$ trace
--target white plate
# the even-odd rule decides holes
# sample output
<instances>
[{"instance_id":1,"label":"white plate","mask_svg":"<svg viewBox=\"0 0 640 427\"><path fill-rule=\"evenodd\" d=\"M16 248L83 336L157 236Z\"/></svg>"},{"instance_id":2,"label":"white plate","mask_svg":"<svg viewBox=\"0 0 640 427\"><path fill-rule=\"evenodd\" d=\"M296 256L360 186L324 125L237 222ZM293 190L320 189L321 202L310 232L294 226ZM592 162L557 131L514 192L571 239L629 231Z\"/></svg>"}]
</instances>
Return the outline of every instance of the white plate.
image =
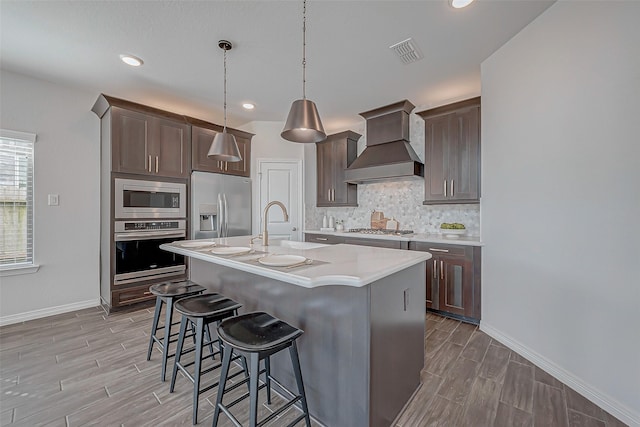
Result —
<instances>
[{"instance_id":1,"label":"white plate","mask_svg":"<svg viewBox=\"0 0 640 427\"><path fill-rule=\"evenodd\" d=\"M209 241L186 241L188 242L180 243L179 246L186 248L198 248L211 246L215 246L216 244L215 242Z\"/></svg>"},{"instance_id":2,"label":"white plate","mask_svg":"<svg viewBox=\"0 0 640 427\"><path fill-rule=\"evenodd\" d=\"M258 262L265 265L269 266L284 267L302 263L306 261L306 257L295 255L271 255L259 259Z\"/></svg>"},{"instance_id":3,"label":"white plate","mask_svg":"<svg viewBox=\"0 0 640 427\"><path fill-rule=\"evenodd\" d=\"M245 253L249 253L252 249L248 247L218 247L217 248L213 248L210 252L217 255L237 255Z\"/></svg>"}]
</instances>

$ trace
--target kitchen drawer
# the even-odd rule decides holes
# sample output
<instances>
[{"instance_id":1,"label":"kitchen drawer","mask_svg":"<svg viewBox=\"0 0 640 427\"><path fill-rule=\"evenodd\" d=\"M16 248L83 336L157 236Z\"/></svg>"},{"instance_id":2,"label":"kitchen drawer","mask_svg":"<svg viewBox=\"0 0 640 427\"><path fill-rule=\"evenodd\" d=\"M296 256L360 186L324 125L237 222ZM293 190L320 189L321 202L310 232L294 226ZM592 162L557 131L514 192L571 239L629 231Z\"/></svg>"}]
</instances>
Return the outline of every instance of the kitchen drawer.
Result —
<instances>
[{"instance_id":1,"label":"kitchen drawer","mask_svg":"<svg viewBox=\"0 0 640 427\"><path fill-rule=\"evenodd\" d=\"M155 297L149 290L149 284L146 285L123 289L111 292L111 306L114 307L122 306L155 299Z\"/></svg>"},{"instance_id":2,"label":"kitchen drawer","mask_svg":"<svg viewBox=\"0 0 640 427\"><path fill-rule=\"evenodd\" d=\"M342 237L332 235L310 234L305 234L305 242L312 242L326 244L336 244L345 243L345 239Z\"/></svg>"},{"instance_id":3,"label":"kitchen drawer","mask_svg":"<svg viewBox=\"0 0 640 427\"><path fill-rule=\"evenodd\" d=\"M348 244L378 247L398 249L408 249L408 242L403 241L380 239L358 238L346 237L344 239L344 243Z\"/></svg>"},{"instance_id":4,"label":"kitchen drawer","mask_svg":"<svg viewBox=\"0 0 640 427\"><path fill-rule=\"evenodd\" d=\"M463 257L472 254L473 248L469 246L441 244L424 242L413 242L413 241L409 243L409 249L414 250L433 253L431 255L436 255L445 254L448 256L458 256Z\"/></svg>"}]
</instances>

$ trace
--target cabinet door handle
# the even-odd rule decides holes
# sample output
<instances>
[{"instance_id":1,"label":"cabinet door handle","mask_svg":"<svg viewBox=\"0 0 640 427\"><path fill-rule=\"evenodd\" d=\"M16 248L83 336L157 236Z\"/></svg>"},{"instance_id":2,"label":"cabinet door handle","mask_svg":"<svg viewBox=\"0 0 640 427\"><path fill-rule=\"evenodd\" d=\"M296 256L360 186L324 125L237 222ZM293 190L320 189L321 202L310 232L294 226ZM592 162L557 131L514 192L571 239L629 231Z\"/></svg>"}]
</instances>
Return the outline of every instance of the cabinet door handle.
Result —
<instances>
[{"instance_id":1,"label":"cabinet door handle","mask_svg":"<svg viewBox=\"0 0 640 427\"><path fill-rule=\"evenodd\" d=\"M444 191L444 197L447 197L447 183L445 179L443 183Z\"/></svg>"},{"instance_id":2,"label":"cabinet door handle","mask_svg":"<svg viewBox=\"0 0 640 427\"><path fill-rule=\"evenodd\" d=\"M335 201L335 189L332 189L332 201Z\"/></svg>"},{"instance_id":3,"label":"cabinet door handle","mask_svg":"<svg viewBox=\"0 0 640 427\"><path fill-rule=\"evenodd\" d=\"M437 260L434 260L433 263L433 278L436 279L437 279L438 275L437 274Z\"/></svg>"},{"instance_id":4,"label":"cabinet door handle","mask_svg":"<svg viewBox=\"0 0 640 427\"><path fill-rule=\"evenodd\" d=\"M155 172L158 173L159 167L158 169L159 163L159 156L155 156Z\"/></svg>"},{"instance_id":5,"label":"cabinet door handle","mask_svg":"<svg viewBox=\"0 0 640 427\"><path fill-rule=\"evenodd\" d=\"M331 201L331 189L328 189L328 201Z\"/></svg>"},{"instance_id":6,"label":"cabinet door handle","mask_svg":"<svg viewBox=\"0 0 640 427\"><path fill-rule=\"evenodd\" d=\"M142 294L144 295L149 295L152 293L149 291L147 291Z\"/></svg>"},{"instance_id":7,"label":"cabinet door handle","mask_svg":"<svg viewBox=\"0 0 640 427\"><path fill-rule=\"evenodd\" d=\"M224 164L224 170L227 171L228 169L228 162L225 161Z\"/></svg>"},{"instance_id":8,"label":"cabinet door handle","mask_svg":"<svg viewBox=\"0 0 640 427\"><path fill-rule=\"evenodd\" d=\"M317 237L316 240L321 241L326 241L329 239L327 238L323 238Z\"/></svg>"},{"instance_id":9,"label":"cabinet door handle","mask_svg":"<svg viewBox=\"0 0 640 427\"><path fill-rule=\"evenodd\" d=\"M429 251L440 252L448 253L450 251L445 249L430 248L429 247Z\"/></svg>"},{"instance_id":10,"label":"cabinet door handle","mask_svg":"<svg viewBox=\"0 0 640 427\"><path fill-rule=\"evenodd\" d=\"M444 279L444 271L443 262L441 259L440 264L440 275L441 279Z\"/></svg>"},{"instance_id":11,"label":"cabinet door handle","mask_svg":"<svg viewBox=\"0 0 640 427\"><path fill-rule=\"evenodd\" d=\"M454 197L454 181L452 178L450 185L451 198L452 197Z\"/></svg>"},{"instance_id":12,"label":"cabinet door handle","mask_svg":"<svg viewBox=\"0 0 640 427\"><path fill-rule=\"evenodd\" d=\"M148 157L148 170L151 174L152 170L152 157L150 154Z\"/></svg>"}]
</instances>

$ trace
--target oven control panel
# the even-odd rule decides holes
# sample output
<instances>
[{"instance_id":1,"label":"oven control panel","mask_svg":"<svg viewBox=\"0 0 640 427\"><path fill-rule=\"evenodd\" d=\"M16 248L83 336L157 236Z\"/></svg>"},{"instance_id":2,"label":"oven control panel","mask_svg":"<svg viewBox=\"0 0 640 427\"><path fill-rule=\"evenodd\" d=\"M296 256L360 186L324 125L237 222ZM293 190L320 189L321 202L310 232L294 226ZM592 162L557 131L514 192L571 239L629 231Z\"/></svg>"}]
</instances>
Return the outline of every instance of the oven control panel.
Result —
<instances>
[{"instance_id":1,"label":"oven control panel","mask_svg":"<svg viewBox=\"0 0 640 427\"><path fill-rule=\"evenodd\" d=\"M134 230L149 230L172 229L178 229L178 221L162 221L160 222L125 222L124 227L125 231Z\"/></svg>"},{"instance_id":2,"label":"oven control panel","mask_svg":"<svg viewBox=\"0 0 640 427\"><path fill-rule=\"evenodd\" d=\"M115 232L117 233L139 231L170 230L186 230L186 220L170 220L168 221L115 221Z\"/></svg>"}]
</instances>

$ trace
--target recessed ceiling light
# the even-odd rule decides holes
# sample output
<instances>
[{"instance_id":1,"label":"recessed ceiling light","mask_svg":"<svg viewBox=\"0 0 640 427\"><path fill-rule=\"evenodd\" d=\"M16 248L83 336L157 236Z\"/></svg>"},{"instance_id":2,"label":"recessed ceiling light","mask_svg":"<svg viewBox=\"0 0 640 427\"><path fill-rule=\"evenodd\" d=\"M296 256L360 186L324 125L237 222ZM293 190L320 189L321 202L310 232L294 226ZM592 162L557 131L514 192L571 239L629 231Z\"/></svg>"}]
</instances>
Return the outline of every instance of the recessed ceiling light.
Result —
<instances>
[{"instance_id":1,"label":"recessed ceiling light","mask_svg":"<svg viewBox=\"0 0 640 427\"><path fill-rule=\"evenodd\" d=\"M255 107L256 106L252 103L243 103L242 105L244 109L249 110L253 110Z\"/></svg>"},{"instance_id":2,"label":"recessed ceiling light","mask_svg":"<svg viewBox=\"0 0 640 427\"><path fill-rule=\"evenodd\" d=\"M125 63L131 66L137 67L142 65L143 64L143 60L139 58L132 55L124 54L120 54L120 59Z\"/></svg>"},{"instance_id":3,"label":"recessed ceiling light","mask_svg":"<svg viewBox=\"0 0 640 427\"><path fill-rule=\"evenodd\" d=\"M473 2L475 0L449 0L450 5L454 8L463 8L467 6Z\"/></svg>"}]
</instances>

